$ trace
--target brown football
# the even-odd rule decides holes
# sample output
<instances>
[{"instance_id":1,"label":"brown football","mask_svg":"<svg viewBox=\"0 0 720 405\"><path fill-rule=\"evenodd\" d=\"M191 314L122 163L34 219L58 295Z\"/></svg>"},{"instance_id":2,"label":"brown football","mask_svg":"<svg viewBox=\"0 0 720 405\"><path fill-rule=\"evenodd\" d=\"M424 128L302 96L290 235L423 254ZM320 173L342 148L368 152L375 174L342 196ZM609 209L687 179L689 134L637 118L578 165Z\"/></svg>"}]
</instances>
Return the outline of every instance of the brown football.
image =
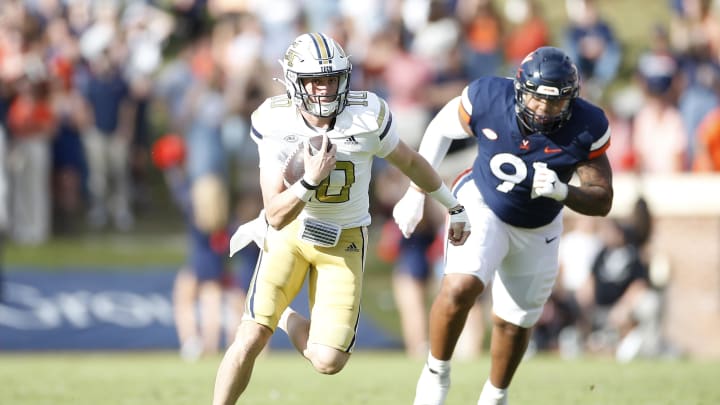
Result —
<instances>
[{"instance_id":1,"label":"brown football","mask_svg":"<svg viewBox=\"0 0 720 405\"><path fill-rule=\"evenodd\" d=\"M304 158L303 150L304 142L298 144L298 147L289 154L285 162L283 170L283 175L286 185L292 185L303 177L304 173ZM310 145L311 156L319 151L322 146L323 136L321 135L315 135L306 140ZM328 142L327 149L329 151L333 143Z\"/></svg>"}]
</instances>

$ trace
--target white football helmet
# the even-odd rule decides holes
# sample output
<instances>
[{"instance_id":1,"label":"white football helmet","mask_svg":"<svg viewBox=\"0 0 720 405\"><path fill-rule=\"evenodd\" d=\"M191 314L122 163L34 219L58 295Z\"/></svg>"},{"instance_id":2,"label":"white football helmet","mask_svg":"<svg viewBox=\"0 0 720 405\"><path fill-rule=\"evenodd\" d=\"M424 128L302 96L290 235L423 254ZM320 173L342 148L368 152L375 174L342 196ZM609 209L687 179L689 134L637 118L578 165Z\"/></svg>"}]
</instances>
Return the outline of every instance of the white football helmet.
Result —
<instances>
[{"instance_id":1,"label":"white football helmet","mask_svg":"<svg viewBox=\"0 0 720 405\"><path fill-rule=\"evenodd\" d=\"M301 35L294 40L285 53L283 60L279 61L283 68L284 82L289 98L302 110L319 117L334 117L342 112L346 104L352 66L342 47L333 39L323 33L307 33ZM318 97L307 92L303 84L302 79L318 77L329 77L337 76L339 81L337 94Z\"/></svg>"}]
</instances>

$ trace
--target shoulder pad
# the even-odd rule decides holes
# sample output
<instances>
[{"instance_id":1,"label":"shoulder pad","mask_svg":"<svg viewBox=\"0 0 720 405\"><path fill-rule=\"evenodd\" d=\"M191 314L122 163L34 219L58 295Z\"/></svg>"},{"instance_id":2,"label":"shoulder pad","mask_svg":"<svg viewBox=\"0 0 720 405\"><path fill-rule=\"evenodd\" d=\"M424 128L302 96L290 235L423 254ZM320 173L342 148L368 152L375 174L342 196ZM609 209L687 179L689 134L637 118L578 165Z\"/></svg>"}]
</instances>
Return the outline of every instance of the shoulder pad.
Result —
<instances>
[{"instance_id":1,"label":"shoulder pad","mask_svg":"<svg viewBox=\"0 0 720 405\"><path fill-rule=\"evenodd\" d=\"M386 102L374 93L367 91L350 91L347 98L347 103L346 107L338 117L335 127L338 130L346 134L353 134L377 132L382 130L388 126L391 120L391 114L388 106Z\"/></svg>"},{"instance_id":2,"label":"shoulder pad","mask_svg":"<svg viewBox=\"0 0 720 405\"><path fill-rule=\"evenodd\" d=\"M469 116L472 116L474 112L482 113L482 110L489 108L502 99L506 95L508 91L512 91L513 84L511 79L492 76L484 76L470 82L463 90L461 98L462 106Z\"/></svg>"},{"instance_id":3,"label":"shoulder pad","mask_svg":"<svg viewBox=\"0 0 720 405\"><path fill-rule=\"evenodd\" d=\"M610 144L611 133L608 120L602 109L590 103L583 99L577 98L573 110L573 115L568 130L573 135L572 140L568 147L567 151L582 160L591 159L600 155L606 151Z\"/></svg>"},{"instance_id":4,"label":"shoulder pad","mask_svg":"<svg viewBox=\"0 0 720 405\"><path fill-rule=\"evenodd\" d=\"M284 94L267 98L251 115L251 134L255 142L261 141L265 135L275 133L274 129L279 125L288 122L285 118L289 120L295 116L296 110L291 100Z\"/></svg>"}]
</instances>

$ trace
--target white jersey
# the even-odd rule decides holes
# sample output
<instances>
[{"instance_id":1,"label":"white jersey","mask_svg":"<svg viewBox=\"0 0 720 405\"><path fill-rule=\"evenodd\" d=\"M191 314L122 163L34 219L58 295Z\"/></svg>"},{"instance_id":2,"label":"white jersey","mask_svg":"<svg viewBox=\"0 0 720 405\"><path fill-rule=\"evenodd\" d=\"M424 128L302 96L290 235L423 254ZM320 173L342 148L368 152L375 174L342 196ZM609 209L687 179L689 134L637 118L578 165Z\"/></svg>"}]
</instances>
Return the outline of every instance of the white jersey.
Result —
<instances>
[{"instance_id":1,"label":"white jersey","mask_svg":"<svg viewBox=\"0 0 720 405\"><path fill-rule=\"evenodd\" d=\"M331 142L337 146L336 166L328 178L323 181L298 218L310 217L337 224L343 229L369 225L371 221L369 210L369 186L374 155L383 158L397 147L400 139L386 102L373 93L364 91L351 91L348 95L346 108L338 115L334 126L327 134ZM317 130L308 126L296 106L284 95L268 98L252 115L252 137L259 147L260 168L273 167L280 171L288 155L307 139L318 134Z\"/></svg>"}]
</instances>

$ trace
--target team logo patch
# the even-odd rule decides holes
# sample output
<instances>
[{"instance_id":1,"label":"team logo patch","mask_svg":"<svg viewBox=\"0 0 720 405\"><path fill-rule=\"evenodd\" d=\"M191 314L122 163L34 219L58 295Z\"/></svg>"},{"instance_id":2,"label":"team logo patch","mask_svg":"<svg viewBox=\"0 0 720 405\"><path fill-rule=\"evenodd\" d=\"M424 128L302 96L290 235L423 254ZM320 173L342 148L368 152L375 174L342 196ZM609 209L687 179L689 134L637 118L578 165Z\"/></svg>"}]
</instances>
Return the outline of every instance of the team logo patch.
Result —
<instances>
[{"instance_id":1,"label":"team logo patch","mask_svg":"<svg viewBox=\"0 0 720 405\"><path fill-rule=\"evenodd\" d=\"M483 130L482 128L482 133L490 140L494 140L498 139L498 135L496 132L489 128L484 128Z\"/></svg>"},{"instance_id":2,"label":"team logo patch","mask_svg":"<svg viewBox=\"0 0 720 405\"><path fill-rule=\"evenodd\" d=\"M529 140L525 139L524 138L521 142L521 145L518 147L522 150L529 150Z\"/></svg>"}]
</instances>

